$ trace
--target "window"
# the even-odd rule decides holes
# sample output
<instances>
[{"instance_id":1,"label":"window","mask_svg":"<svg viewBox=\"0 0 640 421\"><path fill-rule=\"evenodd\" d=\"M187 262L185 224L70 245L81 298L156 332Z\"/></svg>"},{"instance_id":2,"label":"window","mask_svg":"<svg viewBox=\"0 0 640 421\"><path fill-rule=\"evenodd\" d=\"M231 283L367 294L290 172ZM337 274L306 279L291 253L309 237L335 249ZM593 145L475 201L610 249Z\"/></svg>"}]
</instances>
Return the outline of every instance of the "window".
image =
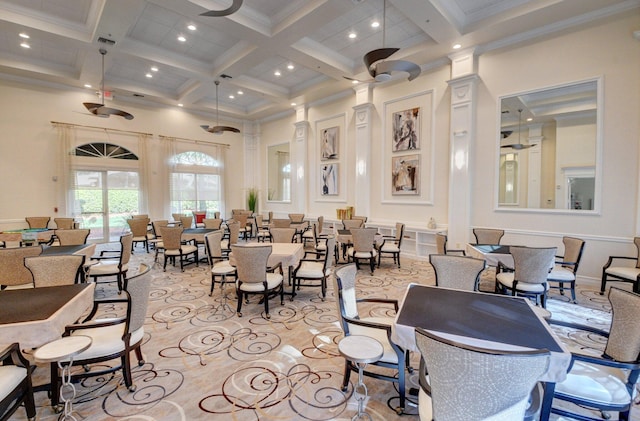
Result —
<instances>
[{"instance_id":1,"label":"window","mask_svg":"<svg viewBox=\"0 0 640 421\"><path fill-rule=\"evenodd\" d=\"M216 211L220 211L221 203L221 178L218 173L219 163L212 157L202 152L188 151L174 156L172 160L173 171L171 175L171 213L178 213L187 214L193 211L206 211L211 214Z\"/></svg>"}]
</instances>

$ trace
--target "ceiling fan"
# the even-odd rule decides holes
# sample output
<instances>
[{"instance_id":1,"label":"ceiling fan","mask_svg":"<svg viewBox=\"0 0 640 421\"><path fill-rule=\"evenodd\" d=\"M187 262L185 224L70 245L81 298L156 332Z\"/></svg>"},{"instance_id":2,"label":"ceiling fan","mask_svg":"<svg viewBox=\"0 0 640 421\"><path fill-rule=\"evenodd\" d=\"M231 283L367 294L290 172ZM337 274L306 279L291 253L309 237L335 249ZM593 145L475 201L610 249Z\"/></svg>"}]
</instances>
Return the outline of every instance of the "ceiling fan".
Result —
<instances>
[{"instance_id":1,"label":"ceiling fan","mask_svg":"<svg viewBox=\"0 0 640 421\"><path fill-rule=\"evenodd\" d=\"M240 130L234 127L228 126L220 126L219 123L218 95L218 87L220 83L218 79L214 82L216 86L216 126L200 125L204 130L210 133L221 135L223 132L227 131L235 133L240 133Z\"/></svg>"},{"instance_id":2,"label":"ceiling fan","mask_svg":"<svg viewBox=\"0 0 640 421\"><path fill-rule=\"evenodd\" d=\"M200 14L200 16L215 17L221 17L230 15L234 13L242 6L243 0L233 0L232 4L227 9L219 10L211 10Z\"/></svg>"},{"instance_id":3,"label":"ceiling fan","mask_svg":"<svg viewBox=\"0 0 640 421\"><path fill-rule=\"evenodd\" d=\"M518 109L519 114L518 129L518 143L511 144L501 145L501 148L510 148L516 150L521 150L530 148L536 145L532 144L522 144L521 141L521 121L522 113L523 109L519 108L521 109ZM507 133L511 134L513 132L511 131Z\"/></svg>"},{"instance_id":4,"label":"ceiling fan","mask_svg":"<svg viewBox=\"0 0 640 421\"><path fill-rule=\"evenodd\" d=\"M391 73L395 71L403 71L409 74L408 80L411 81L421 74L421 67L412 62L403 60L385 60L401 49L399 48L385 48L386 36L386 29L385 25L386 15L386 0L383 0L383 48L372 50L364 55L363 60L368 72L373 79L364 81L344 76L345 79L360 82L383 82L392 78Z\"/></svg>"},{"instance_id":5,"label":"ceiling fan","mask_svg":"<svg viewBox=\"0 0 640 421\"><path fill-rule=\"evenodd\" d=\"M86 102L82 104L87 108L88 111L97 116L107 118L111 115L115 115L120 116L128 120L132 120L134 117L133 115L125 111L114 108L104 106L104 92L105 94L104 83L105 76L104 65L105 55L107 54L107 50L102 48L98 50L102 56L102 79L101 90L100 95L102 99L102 103L96 103Z\"/></svg>"}]
</instances>

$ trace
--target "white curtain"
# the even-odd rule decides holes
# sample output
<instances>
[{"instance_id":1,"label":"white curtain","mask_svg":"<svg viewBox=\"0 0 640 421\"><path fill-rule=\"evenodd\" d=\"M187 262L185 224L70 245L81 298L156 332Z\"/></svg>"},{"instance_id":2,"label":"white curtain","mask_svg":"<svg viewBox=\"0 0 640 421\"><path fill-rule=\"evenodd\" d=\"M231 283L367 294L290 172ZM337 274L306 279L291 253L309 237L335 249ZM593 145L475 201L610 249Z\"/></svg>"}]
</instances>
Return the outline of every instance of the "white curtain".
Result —
<instances>
[{"instance_id":1,"label":"white curtain","mask_svg":"<svg viewBox=\"0 0 640 421\"><path fill-rule=\"evenodd\" d=\"M140 202L140 213L145 214L149 214L149 182L148 147L148 134L140 133L138 135L138 146L139 144L138 152L139 178Z\"/></svg>"}]
</instances>

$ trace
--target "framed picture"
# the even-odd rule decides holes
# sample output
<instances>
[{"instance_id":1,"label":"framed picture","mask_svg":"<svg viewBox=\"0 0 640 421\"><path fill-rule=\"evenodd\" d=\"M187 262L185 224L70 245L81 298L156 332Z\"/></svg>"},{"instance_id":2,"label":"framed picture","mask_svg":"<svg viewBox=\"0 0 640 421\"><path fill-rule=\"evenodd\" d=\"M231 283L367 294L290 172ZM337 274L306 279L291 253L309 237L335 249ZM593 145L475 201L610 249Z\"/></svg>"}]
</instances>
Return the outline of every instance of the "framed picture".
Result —
<instances>
[{"instance_id":1,"label":"framed picture","mask_svg":"<svg viewBox=\"0 0 640 421\"><path fill-rule=\"evenodd\" d=\"M321 160L339 159L339 126L334 126L336 127L332 127L321 129L320 134Z\"/></svg>"},{"instance_id":2,"label":"framed picture","mask_svg":"<svg viewBox=\"0 0 640 421\"><path fill-rule=\"evenodd\" d=\"M338 195L339 192L338 187L338 163L333 163L331 164L328 163L321 165L321 196L329 196Z\"/></svg>"},{"instance_id":3,"label":"framed picture","mask_svg":"<svg viewBox=\"0 0 640 421\"><path fill-rule=\"evenodd\" d=\"M408 155L392 157L392 171L391 175L392 183L392 195L420 195L420 155L416 154L414 155Z\"/></svg>"},{"instance_id":4,"label":"framed picture","mask_svg":"<svg viewBox=\"0 0 640 421\"><path fill-rule=\"evenodd\" d=\"M392 152L411 150L420 150L420 123L421 111L420 107L415 107L392 113Z\"/></svg>"}]
</instances>

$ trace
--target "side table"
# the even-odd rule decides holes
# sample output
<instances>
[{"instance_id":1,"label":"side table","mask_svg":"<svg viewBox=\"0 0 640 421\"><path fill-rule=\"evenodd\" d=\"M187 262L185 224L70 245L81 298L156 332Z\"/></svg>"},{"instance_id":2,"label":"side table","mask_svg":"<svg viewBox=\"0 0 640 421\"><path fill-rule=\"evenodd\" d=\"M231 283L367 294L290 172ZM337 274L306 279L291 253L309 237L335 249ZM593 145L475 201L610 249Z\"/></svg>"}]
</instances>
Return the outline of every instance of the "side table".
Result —
<instances>
[{"instance_id":1,"label":"side table","mask_svg":"<svg viewBox=\"0 0 640 421\"><path fill-rule=\"evenodd\" d=\"M358 368L358 382L354 389L354 396L358 403L358 413L352 417L352 421L363 419L367 419L372 421L372 417L363 410L364 402L368 395L367 389L363 381L363 373L364 369L368 363L376 362L383 356L384 350L383 345L377 340L368 336L356 335L352 335L342 338L338 344L338 349L341 355L355 364Z\"/></svg>"},{"instance_id":2,"label":"side table","mask_svg":"<svg viewBox=\"0 0 640 421\"><path fill-rule=\"evenodd\" d=\"M74 355L75 356L89 348L92 342L92 337L79 335L77 336L67 336L48 343L42 346L35 351L33 355L37 361L46 363L57 362L58 366L61 371L62 382L59 393L60 399L64 405L64 412L60 415L59 420L77 420L72 414L73 410L72 406L72 402L76 395L75 387L71 382L71 369ZM51 390L52 395L58 391Z\"/></svg>"}]
</instances>

